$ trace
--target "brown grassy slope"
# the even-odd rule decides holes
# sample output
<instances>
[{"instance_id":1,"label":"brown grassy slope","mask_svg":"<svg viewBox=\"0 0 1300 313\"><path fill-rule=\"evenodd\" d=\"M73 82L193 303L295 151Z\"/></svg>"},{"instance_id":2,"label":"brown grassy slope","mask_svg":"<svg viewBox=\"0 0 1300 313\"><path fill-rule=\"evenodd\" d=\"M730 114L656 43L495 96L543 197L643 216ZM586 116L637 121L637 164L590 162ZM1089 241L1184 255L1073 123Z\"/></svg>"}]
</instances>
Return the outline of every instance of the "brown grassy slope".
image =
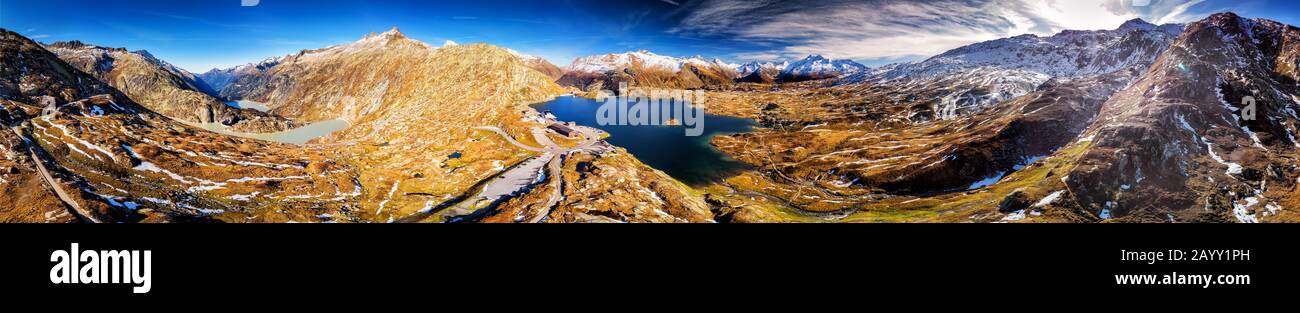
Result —
<instances>
[{"instance_id":1,"label":"brown grassy slope","mask_svg":"<svg viewBox=\"0 0 1300 313\"><path fill-rule=\"evenodd\" d=\"M549 77L553 80L558 80L565 74L564 70L544 59L538 58L525 60L525 64L529 67Z\"/></svg>"},{"instance_id":2,"label":"brown grassy slope","mask_svg":"<svg viewBox=\"0 0 1300 313\"><path fill-rule=\"evenodd\" d=\"M293 83L264 87L264 99L272 104L276 112L309 120L343 119L351 122L352 127L318 140L338 151L339 160L360 168L358 181L366 188L365 218L381 221L403 217L430 206L435 206L468 192L468 187L531 155L510 145L495 134L473 130L478 126L498 126L511 132L516 138L530 138L529 125L521 120L528 104L546 100L564 92L545 75L532 69L506 50L482 44L433 48L394 32L369 36L358 43L311 52L288 59L272 69L273 81L289 81ZM464 155L457 160L449 157L458 152Z\"/></svg>"}]
</instances>

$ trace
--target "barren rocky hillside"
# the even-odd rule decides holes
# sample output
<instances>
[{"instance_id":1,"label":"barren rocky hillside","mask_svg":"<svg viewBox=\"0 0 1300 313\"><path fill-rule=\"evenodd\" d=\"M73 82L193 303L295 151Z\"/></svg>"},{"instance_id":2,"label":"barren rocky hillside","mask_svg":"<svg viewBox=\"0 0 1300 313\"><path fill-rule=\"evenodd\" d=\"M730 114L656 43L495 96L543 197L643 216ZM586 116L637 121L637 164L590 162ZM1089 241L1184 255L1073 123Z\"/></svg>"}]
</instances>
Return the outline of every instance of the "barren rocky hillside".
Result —
<instances>
[{"instance_id":1,"label":"barren rocky hillside","mask_svg":"<svg viewBox=\"0 0 1300 313\"><path fill-rule=\"evenodd\" d=\"M1295 28L1271 21L1244 19L1231 14L1220 14L1178 30L1133 21L1114 31L1068 32L1047 39L1015 38L974 45L935 57L963 60L938 62L943 68L920 65L895 66L893 71L945 71L948 77L902 76L898 79L855 80L835 88L763 93L719 93L712 96L715 112L759 118L768 127L753 133L715 138L715 145L739 159L762 168L710 188L712 205L726 207L735 220L930 221L1226 221L1249 222L1294 220L1285 208L1293 201L1295 108ZM969 57L975 55L997 56L998 49L1022 49L1028 39L1038 47L1053 42L1102 42L1098 45L1070 45L1084 48L1070 67L1046 66L1051 69L1075 69L1068 72L1039 71L1032 58L1010 63ZM962 93L961 76L986 83L1000 76L1029 78L1009 80L1011 86L1029 82L1034 88L990 98L988 90ZM1244 96L1255 97L1257 120L1244 120ZM1047 50L1049 64L1061 53ZM1088 75L1111 68L1105 75Z\"/></svg>"},{"instance_id":2,"label":"barren rocky hillside","mask_svg":"<svg viewBox=\"0 0 1300 313\"><path fill-rule=\"evenodd\" d=\"M218 220L284 221L322 214L340 214L348 202L308 205L293 200L298 195L333 189L351 180L319 152L287 146L221 136L191 128L148 110L112 87L66 63L40 45L9 31L3 31L0 40L0 61L7 65L2 73L6 83L0 85L1 118L6 126L2 136L6 168L0 179L7 205L0 208L4 220L18 222L133 222L193 221ZM282 210L308 207L312 210Z\"/></svg>"},{"instance_id":3,"label":"barren rocky hillside","mask_svg":"<svg viewBox=\"0 0 1300 313\"><path fill-rule=\"evenodd\" d=\"M546 125L524 119L531 109L526 105L564 92L549 77L530 68L510 51L485 45L453 46L433 50L396 32L369 36L357 45L317 50L333 54L319 59L286 58L282 69L266 69L275 80L296 82L288 87L259 85L249 89L267 92L269 101L283 92L319 101L269 102L279 110L313 117L348 119L354 126L314 145L286 145L225 136L192 128L150 111L116 89L75 68L34 42L5 30L0 53L6 67L0 86L4 124L13 127L0 134L5 156L0 173L0 189L6 190L7 203L24 205L0 207L0 220L18 222L381 222L405 221L442 222L460 218L442 212L478 192L480 184L538 155L481 127L498 126L504 134L537 146L530 132ZM646 187L679 200L646 206L644 214L668 213L653 220L704 221L710 217L707 208L690 197L689 188L625 155L609 154L630 171L609 170L597 182L579 174L556 176L589 187L576 190L595 193L629 194ZM319 80L344 86L363 85L379 88L330 89L338 85L309 85ZM603 215L613 221L641 221L647 217ZM583 207L605 202L575 198L570 204ZM599 182L627 179L639 183L606 186ZM580 221L580 217L565 217L557 220ZM684 211L679 203L692 203Z\"/></svg>"},{"instance_id":4,"label":"barren rocky hillside","mask_svg":"<svg viewBox=\"0 0 1300 313\"><path fill-rule=\"evenodd\" d=\"M1281 210L1293 203L1296 182L1297 132L1296 102L1300 99L1293 67L1300 49L1300 29L1272 21L1244 18L1226 12L1189 25L1185 34L1131 87L1107 101L1097 124L1096 143L1085 153L1066 181L1084 209L1115 217L1148 220L1226 220L1249 222L1293 219L1295 213Z\"/></svg>"},{"instance_id":5,"label":"barren rocky hillside","mask_svg":"<svg viewBox=\"0 0 1300 313\"><path fill-rule=\"evenodd\" d=\"M1299 88L1300 28L1223 12L1192 24L1155 26L1135 19L1112 31L1066 31L1050 37L1019 36L962 47L924 61L795 83L783 82L776 64L731 65L717 60L663 57L643 51L582 58L562 70L537 58L485 44L431 46L392 30L347 43L205 74L222 96L267 103L273 115L306 122L344 120L350 127L303 145L279 144L213 134L164 117L235 123L248 120L207 94L194 77L146 54L67 42L45 47L8 30L0 33L0 123L0 188L7 203L39 204L0 206L0 221L55 222L812 222L1284 222L1298 221L1300 162ZM529 106L574 89L613 89L621 82L659 88L708 89L707 112L756 119L756 131L713 137L712 144L730 157L753 167L708 185L691 188L601 140L610 134L577 125L566 136L546 130L551 124ZM838 70L847 65L826 61L800 68Z\"/></svg>"},{"instance_id":6,"label":"barren rocky hillside","mask_svg":"<svg viewBox=\"0 0 1300 313\"><path fill-rule=\"evenodd\" d=\"M184 121L199 123L219 123L250 132L270 132L286 130L302 124L254 110L233 108L208 94L212 89L191 74L156 58L144 51L129 51L123 48L105 48L73 41L55 43L45 47L71 65L120 90L133 100L158 113Z\"/></svg>"}]
</instances>

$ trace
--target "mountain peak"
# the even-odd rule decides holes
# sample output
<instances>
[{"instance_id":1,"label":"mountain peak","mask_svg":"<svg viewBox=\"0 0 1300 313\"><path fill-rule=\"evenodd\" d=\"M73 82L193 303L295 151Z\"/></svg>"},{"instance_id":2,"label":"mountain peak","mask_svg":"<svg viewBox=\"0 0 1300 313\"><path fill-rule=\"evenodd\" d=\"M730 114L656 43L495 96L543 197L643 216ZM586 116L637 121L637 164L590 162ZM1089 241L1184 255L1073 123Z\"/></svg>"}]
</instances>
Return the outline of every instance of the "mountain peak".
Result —
<instances>
[{"instance_id":1,"label":"mountain peak","mask_svg":"<svg viewBox=\"0 0 1300 313\"><path fill-rule=\"evenodd\" d=\"M1140 24L1138 25L1145 24L1149 24L1154 25L1150 23L1141 18L1135 18L1125 22L1124 24Z\"/></svg>"},{"instance_id":2,"label":"mountain peak","mask_svg":"<svg viewBox=\"0 0 1300 313\"><path fill-rule=\"evenodd\" d=\"M1140 18L1135 18L1124 23L1117 29L1122 31L1127 30L1136 30L1141 29L1148 30L1155 29L1156 25L1148 22Z\"/></svg>"},{"instance_id":3,"label":"mountain peak","mask_svg":"<svg viewBox=\"0 0 1300 313\"><path fill-rule=\"evenodd\" d=\"M1209 16L1204 20L1232 19L1240 19L1241 17L1234 12L1228 11L1216 13Z\"/></svg>"},{"instance_id":4,"label":"mountain peak","mask_svg":"<svg viewBox=\"0 0 1300 313\"><path fill-rule=\"evenodd\" d=\"M1253 23L1253 21L1240 16L1233 12L1227 11L1228 12L1215 13L1200 21L1191 24L1191 26L1187 26L1187 30L1190 31L1194 28L1199 28L1211 25L1227 29L1236 29L1244 31L1248 31Z\"/></svg>"},{"instance_id":5,"label":"mountain peak","mask_svg":"<svg viewBox=\"0 0 1300 313\"><path fill-rule=\"evenodd\" d=\"M392 27L391 29L381 34L382 35L390 37L405 37L405 35L396 27Z\"/></svg>"},{"instance_id":6,"label":"mountain peak","mask_svg":"<svg viewBox=\"0 0 1300 313\"><path fill-rule=\"evenodd\" d=\"M800 61L788 64L782 71L779 80L787 82L791 82L820 79L828 78L863 71L869 68L852 60L836 60L828 59L818 54L813 54Z\"/></svg>"},{"instance_id":7,"label":"mountain peak","mask_svg":"<svg viewBox=\"0 0 1300 313\"><path fill-rule=\"evenodd\" d=\"M389 30L381 33L376 33L372 32L362 38L362 41L366 41L368 39L382 38L385 39L394 39L405 38L405 35L396 27L394 27Z\"/></svg>"},{"instance_id":8,"label":"mountain peak","mask_svg":"<svg viewBox=\"0 0 1300 313\"><path fill-rule=\"evenodd\" d=\"M95 47L95 46L84 43L78 40L74 40L70 41L58 41L47 45L51 47L67 48L71 48L76 49L74 48L89 47Z\"/></svg>"}]
</instances>

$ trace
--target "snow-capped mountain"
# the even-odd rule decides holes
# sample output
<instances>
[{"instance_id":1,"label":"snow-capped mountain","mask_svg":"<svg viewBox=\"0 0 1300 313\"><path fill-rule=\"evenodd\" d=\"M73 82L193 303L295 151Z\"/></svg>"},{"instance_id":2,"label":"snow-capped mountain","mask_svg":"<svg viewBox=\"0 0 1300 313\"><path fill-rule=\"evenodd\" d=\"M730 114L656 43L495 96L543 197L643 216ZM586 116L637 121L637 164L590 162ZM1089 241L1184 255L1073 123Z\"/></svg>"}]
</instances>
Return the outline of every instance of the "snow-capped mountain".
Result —
<instances>
[{"instance_id":1,"label":"snow-capped mountain","mask_svg":"<svg viewBox=\"0 0 1300 313\"><path fill-rule=\"evenodd\" d=\"M777 64L772 62L761 62L753 61L742 65L737 68L738 75L737 82L748 83L771 83L775 82L778 75L786 68L790 65L788 61Z\"/></svg>"},{"instance_id":2,"label":"snow-capped mountain","mask_svg":"<svg viewBox=\"0 0 1300 313\"><path fill-rule=\"evenodd\" d=\"M830 78L850 74L857 73L868 69L868 67L851 60L836 60L828 59L820 55L811 55L801 60L788 64L780 73L778 80L785 82L792 82Z\"/></svg>"},{"instance_id":3,"label":"snow-capped mountain","mask_svg":"<svg viewBox=\"0 0 1300 313\"><path fill-rule=\"evenodd\" d=\"M774 71L779 72L790 66L790 62L786 61L781 63L768 62L750 61L752 62L745 63L737 67L737 71L740 76L747 76L757 71Z\"/></svg>"},{"instance_id":4,"label":"snow-capped mountain","mask_svg":"<svg viewBox=\"0 0 1300 313\"><path fill-rule=\"evenodd\" d=\"M209 86L215 91L212 95L222 97L220 91L240 77L268 69L278 64L283 57L268 58L256 63L249 63L225 69L212 69L196 76L202 81Z\"/></svg>"},{"instance_id":5,"label":"snow-capped mountain","mask_svg":"<svg viewBox=\"0 0 1300 313\"><path fill-rule=\"evenodd\" d=\"M1115 30L1086 31L1067 30L1046 38L1030 34L978 43L954 49L920 62L894 64L855 76L859 80L885 81L903 78L917 80L931 79L964 71L981 69L1026 71L1062 78L1090 76L1112 72L1136 64L1151 63L1182 32L1183 24L1153 25L1138 18L1125 23Z\"/></svg>"},{"instance_id":6,"label":"snow-capped mountain","mask_svg":"<svg viewBox=\"0 0 1300 313\"><path fill-rule=\"evenodd\" d=\"M868 82L875 84L893 84L909 90L949 90L947 94L939 95L933 111L938 119L952 118L970 111L1028 94L1050 79L1069 80L1105 74L1136 67L1144 68L1155 62L1158 56L1182 33L1183 24L1154 25L1134 18L1114 30L1085 31L1067 30L1048 37L1025 35L977 43L951 50L923 61L893 64L845 77L841 84Z\"/></svg>"},{"instance_id":7,"label":"snow-capped mountain","mask_svg":"<svg viewBox=\"0 0 1300 313\"><path fill-rule=\"evenodd\" d=\"M645 50L593 56L580 57L565 68L568 72L601 73L620 70L626 68L635 68L669 70L675 72L681 71L687 65L693 65L706 67L715 66L726 68L735 68L735 65L726 63L718 59L708 60L700 56L685 58L659 55Z\"/></svg>"},{"instance_id":8,"label":"snow-capped mountain","mask_svg":"<svg viewBox=\"0 0 1300 313\"><path fill-rule=\"evenodd\" d=\"M701 56L687 57L676 57L659 55L645 50L581 57L564 68L566 73L560 80L561 84L588 90L595 87L612 89L619 82L628 82L636 85L661 88L700 88L733 84L737 76L736 69L739 65L728 63L719 59L710 60Z\"/></svg>"},{"instance_id":9,"label":"snow-capped mountain","mask_svg":"<svg viewBox=\"0 0 1300 313\"><path fill-rule=\"evenodd\" d=\"M693 64L704 66L711 66L716 67L722 69L734 70L740 67L740 64L730 63L726 62L718 58L714 58L706 63L703 57L698 55L688 60Z\"/></svg>"}]
</instances>

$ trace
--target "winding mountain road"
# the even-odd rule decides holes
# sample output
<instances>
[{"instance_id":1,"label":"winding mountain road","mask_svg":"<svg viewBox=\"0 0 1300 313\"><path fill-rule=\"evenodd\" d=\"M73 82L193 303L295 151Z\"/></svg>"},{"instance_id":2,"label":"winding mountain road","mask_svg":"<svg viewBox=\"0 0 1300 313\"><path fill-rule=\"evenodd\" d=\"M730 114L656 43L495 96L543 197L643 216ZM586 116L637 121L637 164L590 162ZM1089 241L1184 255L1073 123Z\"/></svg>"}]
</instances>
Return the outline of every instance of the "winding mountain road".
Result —
<instances>
[{"instance_id":1,"label":"winding mountain road","mask_svg":"<svg viewBox=\"0 0 1300 313\"><path fill-rule=\"evenodd\" d=\"M481 126L479 127L474 127L474 129L479 130L490 131L498 134L510 143L522 149L535 152L542 152L546 150L546 149L534 147L522 144L516 140L510 135L506 132L498 127L492 126Z\"/></svg>"},{"instance_id":2,"label":"winding mountain road","mask_svg":"<svg viewBox=\"0 0 1300 313\"><path fill-rule=\"evenodd\" d=\"M596 151L599 135L596 131L588 129L580 129L584 139L582 143L572 148L561 147L548 137L546 129L538 127L531 129L531 133L537 142L543 144L545 148L532 147L521 143L499 127L489 126L474 127L474 129L494 132L516 147L529 151L543 153L508 170L489 181L478 194L449 208L446 216L453 216L452 221L475 220L483 217L500 202L537 183L542 174L550 178L551 193L545 205L547 210L526 221L532 223L544 221L550 210L556 206L562 198L562 167L563 156L574 151ZM475 204L491 200L490 204L474 209Z\"/></svg>"}]
</instances>

